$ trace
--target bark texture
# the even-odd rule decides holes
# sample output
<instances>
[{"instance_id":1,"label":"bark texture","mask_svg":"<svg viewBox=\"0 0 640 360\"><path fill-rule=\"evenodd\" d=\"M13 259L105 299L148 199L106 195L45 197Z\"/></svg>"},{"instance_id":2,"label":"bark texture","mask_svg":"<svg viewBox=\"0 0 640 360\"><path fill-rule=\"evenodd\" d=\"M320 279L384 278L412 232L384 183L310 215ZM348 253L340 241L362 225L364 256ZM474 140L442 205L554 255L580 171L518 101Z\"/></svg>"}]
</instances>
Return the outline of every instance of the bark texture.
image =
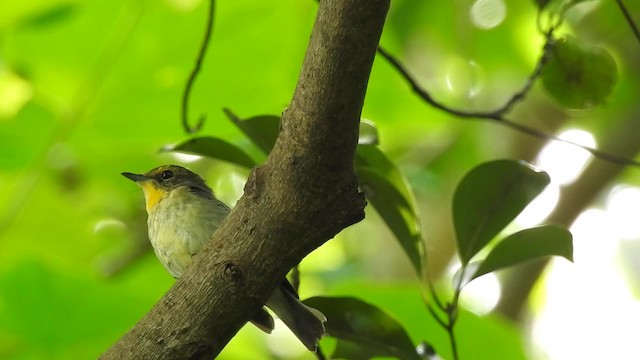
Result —
<instances>
[{"instance_id":1,"label":"bark texture","mask_svg":"<svg viewBox=\"0 0 640 360\"><path fill-rule=\"evenodd\" d=\"M236 333L270 296L287 272L305 256L346 227L364 218L365 199L359 191L353 167L360 115L371 68L390 0L322 0L320 5L298 83L290 105L283 115L280 134L275 146L264 165L254 169L245 187L245 193L209 243L177 282L139 323L102 355L101 359L210 359L216 356Z\"/></svg>"}]
</instances>

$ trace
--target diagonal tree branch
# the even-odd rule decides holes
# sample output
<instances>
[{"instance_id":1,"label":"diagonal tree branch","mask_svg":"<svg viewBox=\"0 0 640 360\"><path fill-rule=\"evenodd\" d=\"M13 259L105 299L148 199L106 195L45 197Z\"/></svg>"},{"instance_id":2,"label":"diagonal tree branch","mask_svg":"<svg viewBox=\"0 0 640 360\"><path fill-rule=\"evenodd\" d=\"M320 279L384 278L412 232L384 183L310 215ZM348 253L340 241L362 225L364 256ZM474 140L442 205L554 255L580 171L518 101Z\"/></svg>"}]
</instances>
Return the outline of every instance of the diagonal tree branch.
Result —
<instances>
[{"instance_id":1,"label":"diagonal tree branch","mask_svg":"<svg viewBox=\"0 0 640 360\"><path fill-rule=\"evenodd\" d=\"M290 105L283 115L279 137L265 164L254 169L245 187L245 193L207 245L177 282L139 323L103 354L102 359L209 359L217 355L234 335L265 302L288 271L310 252L334 236L345 227L361 220L364 216L365 197L359 193L353 167L360 114L371 68L390 0L326 0L321 2L297 86Z\"/></svg>"}]
</instances>

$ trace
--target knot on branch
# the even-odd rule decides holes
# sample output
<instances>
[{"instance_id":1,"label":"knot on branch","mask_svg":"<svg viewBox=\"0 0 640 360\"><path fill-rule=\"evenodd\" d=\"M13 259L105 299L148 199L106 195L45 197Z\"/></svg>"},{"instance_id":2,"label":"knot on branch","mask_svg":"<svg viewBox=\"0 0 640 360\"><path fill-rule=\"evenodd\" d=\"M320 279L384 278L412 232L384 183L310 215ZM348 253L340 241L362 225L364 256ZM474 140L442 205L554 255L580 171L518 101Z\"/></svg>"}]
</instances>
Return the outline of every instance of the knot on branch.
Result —
<instances>
[{"instance_id":1,"label":"knot on branch","mask_svg":"<svg viewBox=\"0 0 640 360\"><path fill-rule=\"evenodd\" d=\"M244 188L245 196L250 197L248 198L254 199L258 198L262 192L263 187L264 183L264 177L263 172L264 174L263 166L257 166L252 169L246 182Z\"/></svg>"},{"instance_id":2,"label":"knot on branch","mask_svg":"<svg viewBox=\"0 0 640 360\"><path fill-rule=\"evenodd\" d=\"M239 267L235 264L231 262L228 262L224 264L224 272L227 277L231 278L231 279L234 283L238 283L242 282L242 272Z\"/></svg>"}]
</instances>

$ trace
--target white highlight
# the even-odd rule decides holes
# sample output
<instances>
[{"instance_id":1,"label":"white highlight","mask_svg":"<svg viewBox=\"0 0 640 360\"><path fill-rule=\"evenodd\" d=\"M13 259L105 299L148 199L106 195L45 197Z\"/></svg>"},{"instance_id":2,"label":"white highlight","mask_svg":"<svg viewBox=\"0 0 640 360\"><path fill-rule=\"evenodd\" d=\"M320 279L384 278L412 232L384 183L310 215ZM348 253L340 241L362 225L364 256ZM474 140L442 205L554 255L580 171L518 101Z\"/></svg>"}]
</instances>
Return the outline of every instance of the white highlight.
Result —
<instances>
[{"instance_id":1,"label":"white highlight","mask_svg":"<svg viewBox=\"0 0 640 360\"><path fill-rule=\"evenodd\" d=\"M280 319L275 319L275 327L271 334L267 338L267 345L271 353L280 359L291 359L298 358L308 351L304 346L287 327Z\"/></svg>"},{"instance_id":2,"label":"white highlight","mask_svg":"<svg viewBox=\"0 0 640 360\"><path fill-rule=\"evenodd\" d=\"M466 100L474 98L481 92L484 75L482 68L474 61L465 59L458 57L452 57L448 62L444 78L445 88L452 94L462 100Z\"/></svg>"},{"instance_id":3,"label":"white highlight","mask_svg":"<svg viewBox=\"0 0 640 360\"><path fill-rule=\"evenodd\" d=\"M477 27L483 29L490 29L495 27L502 23L506 17L507 9L506 11L506 6L503 0L476 0L470 10L470 18L472 23Z\"/></svg>"},{"instance_id":4,"label":"white highlight","mask_svg":"<svg viewBox=\"0 0 640 360\"><path fill-rule=\"evenodd\" d=\"M196 9L202 2L202 0L165 0L165 3L169 6L175 10L180 12L187 13L192 11Z\"/></svg>"},{"instance_id":5,"label":"white highlight","mask_svg":"<svg viewBox=\"0 0 640 360\"><path fill-rule=\"evenodd\" d=\"M494 309L500 299L501 291L500 283L494 273L489 273L473 280L465 286L461 294L461 303L463 307L479 315L483 315L488 313Z\"/></svg>"},{"instance_id":6,"label":"white highlight","mask_svg":"<svg viewBox=\"0 0 640 360\"><path fill-rule=\"evenodd\" d=\"M544 305L533 324L533 341L543 356L537 357L558 360L589 359L612 359L625 360L637 359L637 335L640 331L640 303L630 291L616 264L619 241L615 236L614 225L605 211L592 209L584 212L576 221L571 230L574 236L574 265L562 259L554 259L542 286L546 297Z\"/></svg>"},{"instance_id":7,"label":"white highlight","mask_svg":"<svg viewBox=\"0 0 640 360\"><path fill-rule=\"evenodd\" d=\"M640 213L640 188L628 186L616 186L610 193L608 197L606 206L610 221L613 225L613 229L618 236L623 239L636 239L640 238L640 227L638 222Z\"/></svg>"},{"instance_id":8,"label":"white highlight","mask_svg":"<svg viewBox=\"0 0 640 360\"><path fill-rule=\"evenodd\" d=\"M182 153L172 152L171 155L178 161L182 163L192 163L201 159L202 157L203 156Z\"/></svg>"},{"instance_id":9,"label":"white highlight","mask_svg":"<svg viewBox=\"0 0 640 360\"><path fill-rule=\"evenodd\" d=\"M557 141L551 141L541 151L535 163L539 167L546 171L550 174L552 181L560 185L565 185L569 184L578 178L591 158L591 155L585 150L573 145L564 143ZM589 132L577 129L571 129L558 134L558 138L588 147L595 148L596 144L594 137Z\"/></svg>"},{"instance_id":10,"label":"white highlight","mask_svg":"<svg viewBox=\"0 0 640 360\"><path fill-rule=\"evenodd\" d=\"M0 60L0 100L0 120L4 118L11 118L17 115L24 105L28 103L34 96L34 92L32 84L6 69Z\"/></svg>"},{"instance_id":11,"label":"white highlight","mask_svg":"<svg viewBox=\"0 0 640 360\"><path fill-rule=\"evenodd\" d=\"M469 264L463 283L467 283L463 287L460 297L460 306L478 315L483 315L492 311L499 301L501 294L501 286L495 273L488 273L469 282L470 274L477 270L476 263L473 262ZM461 266L461 262L456 257L447 268L447 272L452 280L452 288L456 287L459 280Z\"/></svg>"},{"instance_id":12,"label":"white highlight","mask_svg":"<svg viewBox=\"0 0 640 360\"><path fill-rule=\"evenodd\" d=\"M127 225L123 221L116 219L108 218L97 221L93 228L94 235L110 229L122 230L127 229Z\"/></svg>"},{"instance_id":13,"label":"white highlight","mask_svg":"<svg viewBox=\"0 0 640 360\"><path fill-rule=\"evenodd\" d=\"M540 168L549 173L551 180L551 184L535 199L525 209L514 221L519 225L525 227L529 227L537 225L550 215L557 204L559 199L561 186L569 184L579 177L590 160L591 156L587 151L574 145L564 143L557 141L550 141L540 152L535 162L535 166ZM594 148L596 145L594 137L588 132L577 129L570 129L559 134L558 138L570 141L577 144Z\"/></svg>"},{"instance_id":14,"label":"white highlight","mask_svg":"<svg viewBox=\"0 0 640 360\"><path fill-rule=\"evenodd\" d=\"M544 191L529 204L520 214L515 220L516 224L523 227L530 227L538 225L548 217L558 203L560 194L560 190L558 184L550 183Z\"/></svg>"}]
</instances>

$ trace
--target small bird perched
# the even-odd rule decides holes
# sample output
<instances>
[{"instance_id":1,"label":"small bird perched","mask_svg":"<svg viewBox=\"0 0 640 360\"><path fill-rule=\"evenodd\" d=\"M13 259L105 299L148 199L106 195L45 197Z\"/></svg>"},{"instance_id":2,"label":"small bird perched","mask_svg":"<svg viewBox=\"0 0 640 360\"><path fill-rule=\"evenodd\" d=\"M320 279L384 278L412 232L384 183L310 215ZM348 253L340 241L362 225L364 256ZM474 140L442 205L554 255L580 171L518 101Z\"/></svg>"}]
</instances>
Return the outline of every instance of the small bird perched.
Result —
<instances>
[{"instance_id":1,"label":"small bird perched","mask_svg":"<svg viewBox=\"0 0 640 360\"><path fill-rule=\"evenodd\" d=\"M204 246L231 209L215 197L212 191L200 176L183 167L175 165L166 165L155 168L144 174L138 174L123 172L122 175L136 182L144 191L148 216L148 231L150 241L159 260L172 276L179 278L187 267L192 263L192 259ZM325 334L324 323L327 319L320 311L302 304L290 283L285 278L266 304L292 331L309 350L316 351L318 340ZM274 327L273 319L263 308L251 321L263 331L270 333Z\"/></svg>"}]
</instances>

